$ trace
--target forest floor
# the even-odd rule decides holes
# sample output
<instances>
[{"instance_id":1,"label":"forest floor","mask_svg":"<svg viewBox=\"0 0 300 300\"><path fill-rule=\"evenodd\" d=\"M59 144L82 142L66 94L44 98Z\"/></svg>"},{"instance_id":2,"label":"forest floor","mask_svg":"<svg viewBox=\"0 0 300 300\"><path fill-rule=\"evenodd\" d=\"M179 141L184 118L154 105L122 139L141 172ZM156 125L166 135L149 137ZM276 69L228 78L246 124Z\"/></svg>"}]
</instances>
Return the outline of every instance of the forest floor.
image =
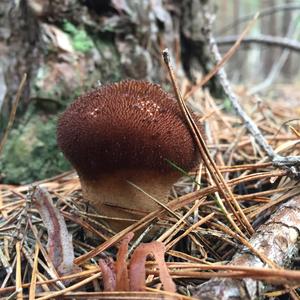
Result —
<instances>
[{"instance_id":1,"label":"forest floor","mask_svg":"<svg viewBox=\"0 0 300 300\"><path fill-rule=\"evenodd\" d=\"M300 281L300 271L288 271L297 268L298 262L296 243L289 240L284 258L272 250L274 257L270 257L265 246L251 245L251 241L259 236L266 221L287 201L299 201L300 190L297 179L291 177L287 170L275 168L235 114L229 103L217 101L205 92L196 92L191 106L201 113L201 119L206 125L207 144L210 154L230 189L239 207L233 206L236 211L241 210L251 225L252 231L230 210L230 206L216 185L206 167L201 163L197 172L184 177L173 186L172 197L167 209L159 207L154 213L141 212L141 220L132 222L126 229L119 233L113 232L102 217L96 214L82 197L80 182L75 172L70 171L52 178L20 186L5 184L0 185L0 281L0 297L18 297L17 299L47 299L58 297L66 299L168 299L201 299L197 291L201 289L201 284L216 277L229 278L242 281L246 278L263 281L268 286L263 291L264 295L278 297L287 293L296 293L294 289ZM275 151L283 155L299 155L300 123L300 91L297 86L283 85L272 89L268 96L262 98L247 96L244 88L237 89L242 105L255 122ZM136 234L130 245L129 256L144 241L157 241L163 244L165 251L165 262L176 285L176 294L163 291L161 283L166 279L158 271L157 264L152 260L146 262L145 291L114 290L102 292L107 284L98 262L100 258L106 261L116 260L116 252L125 243L119 243L132 232ZM74 237L70 245L66 238L57 242L54 256L49 249L51 229L56 230L55 235L63 235L61 224L56 228L53 220L47 223L35 203L34 191L38 185L49 192L43 196L58 209L57 214L63 217L67 224L68 232ZM264 263L261 267L266 266L270 258L274 262L269 268L269 273L263 273L264 269L241 263L229 263L236 258L243 256L243 247L261 259ZM69 264L69 272L55 270L55 255L62 257L58 265ZM69 263L67 256L72 254L65 247L73 247L75 260ZM160 228L154 237L147 234L154 225ZM271 229L279 236L284 230L280 227ZM273 241L263 241L271 247L276 247L275 237ZM229 219L233 220L241 232L237 232ZM270 226L284 221L277 219ZM280 262L283 258L286 269Z\"/></svg>"}]
</instances>

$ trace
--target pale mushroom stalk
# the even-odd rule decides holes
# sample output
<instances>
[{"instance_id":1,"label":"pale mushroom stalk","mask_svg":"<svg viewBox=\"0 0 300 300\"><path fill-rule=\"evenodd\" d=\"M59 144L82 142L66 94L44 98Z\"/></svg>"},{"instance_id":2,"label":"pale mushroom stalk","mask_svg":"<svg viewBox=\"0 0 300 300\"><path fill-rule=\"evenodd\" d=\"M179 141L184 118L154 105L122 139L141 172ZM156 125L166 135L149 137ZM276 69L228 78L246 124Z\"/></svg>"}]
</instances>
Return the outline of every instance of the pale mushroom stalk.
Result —
<instances>
[{"instance_id":1,"label":"pale mushroom stalk","mask_svg":"<svg viewBox=\"0 0 300 300\"><path fill-rule=\"evenodd\" d=\"M95 90L81 96L72 103L60 117L57 131L58 139L58 144L64 154L74 167L79 175L84 197L96 208L99 213L110 217L129 218L140 218L143 214L154 210L159 207L155 202L128 183L129 180L165 204L168 200L169 192L172 186L182 175L168 161L187 171L194 167L199 161L199 155L194 140L175 100L172 95L162 90L160 86L145 81L127 80L121 82L102 86ZM112 221L111 225L113 229L120 230L130 223Z\"/></svg>"},{"instance_id":2,"label":"pale mushroom stalk","mask_svg":"<svg viewBox=\"0 0 300 300\"><path fill-rule=\"evenodd\" d=\"M99 211L102 215L115 216L125 218L131 218L135 219L138 212L143 213L152 211L158 208L158 205L145 194L129 184L128 181L133 183L166 205L170 190L173 184L177 181L180 176L179 171L170 172L167 176L156 171L152 170L139 170L133 169L131 170L119 170L104 174L96 180L87 180L83 177L80 177L81 184L84 195L87 200L96 207L102 207ZM116 208L119 211L116 213Z\"/></svg>"}]
</instances>

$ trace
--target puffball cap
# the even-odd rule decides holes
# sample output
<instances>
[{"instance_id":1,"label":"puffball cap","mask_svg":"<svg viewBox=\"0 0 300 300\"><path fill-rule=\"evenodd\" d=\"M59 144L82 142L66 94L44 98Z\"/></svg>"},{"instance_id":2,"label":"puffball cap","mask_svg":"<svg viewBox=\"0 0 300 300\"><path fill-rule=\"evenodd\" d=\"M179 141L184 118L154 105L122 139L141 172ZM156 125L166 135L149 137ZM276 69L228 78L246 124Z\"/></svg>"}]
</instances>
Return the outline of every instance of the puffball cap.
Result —
<instances>
[{"instance_id":1,"label":"puffball cap","mask_svg":"<svg viewBox=\"0 0 300 300\"><path fill-rule=\"evenodd\" d=\"M58 144L64 154L80 175L86 178L96 179L99 175L106 171L113 171L119 169L142 169L157 170L161 172L169 172L174 169L167 160L187 171L196 165L199 160L198 152L193 138L177 104L172 95L162 90L159 85L144 81L127 80L102 86L77 98L59 118L57 133Z\"/></svg>"}]
</instances>

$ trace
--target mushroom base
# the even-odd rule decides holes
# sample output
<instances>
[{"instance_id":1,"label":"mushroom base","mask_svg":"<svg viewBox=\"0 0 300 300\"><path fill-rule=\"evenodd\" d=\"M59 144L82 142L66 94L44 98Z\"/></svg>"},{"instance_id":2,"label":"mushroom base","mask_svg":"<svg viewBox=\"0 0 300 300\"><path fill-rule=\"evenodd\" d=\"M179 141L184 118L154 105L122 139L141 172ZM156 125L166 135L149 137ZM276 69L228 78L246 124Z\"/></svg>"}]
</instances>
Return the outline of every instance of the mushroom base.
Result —
<instances>
[{"instance_id":1,"label":"mushroom base","mask_svg":"<svg viewBox=\"0 0 300 300\"><path fill-rule=\"evenodd\" d=\"M88 180L81 176L80 179L84 198L90 202L96 209L99 214L111 218L120 218L120 220L106 220L113 230L119 231L132 224L134 220L140 219L148 213L155 210L160 207L156 202L140 191L128 183L128 181L132 182L143 190L163 203L167 203L170 190L173 184L180 178L180 174L175 171L171 173L163 174L156 171L149 170L145 171L137 170L126 170L122 171L118 171L106 173L95 180Z\"/></svg>"}]
</instances>

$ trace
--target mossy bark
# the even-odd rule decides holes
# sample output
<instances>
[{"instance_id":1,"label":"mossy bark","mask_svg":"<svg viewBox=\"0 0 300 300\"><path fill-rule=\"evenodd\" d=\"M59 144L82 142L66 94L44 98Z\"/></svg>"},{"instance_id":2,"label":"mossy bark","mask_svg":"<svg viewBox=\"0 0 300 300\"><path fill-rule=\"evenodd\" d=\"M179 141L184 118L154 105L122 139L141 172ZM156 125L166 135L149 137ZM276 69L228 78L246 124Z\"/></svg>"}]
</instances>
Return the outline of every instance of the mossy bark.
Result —
<instances>
[{"instance_id":1,"label":"mossy bark","mask_svg":"<svg viewBox=\"0 0 300 300\"><path fill-rule=\"evenodd\" d=\"M203 43L199 47L199 40L195 34L195 25L198 21L198 14L192 13L195 6L201 8L202 0L170 1L166 4L159 1L150 2L134 0L120 1L81 1L77 0L59 1L20 0L19 2L5 0L0 2L0 11L4 12L0 17L2 28L0 32L0 46L4 49L0 65L1 69L0 76L0 103L2 103L0 129L5 128L12 102L21 78L26 71L28 80L18 111L16 122L1 157L2 182L29 182L52 175L67 168L56 145L55 121L59 113L65 108L67 104L83 92L104 83L129 78L150 80L170 89L168 76L161 59L161 51L168 46L176 61L176 71L179 78L190 77L195 69L209 71L212 65ZM48 153L40 152L41 142ZM216 85L212 84L210 89L217 89ZM47 135L47 141L43 138Z\"/></svg>"}]
</instances>

